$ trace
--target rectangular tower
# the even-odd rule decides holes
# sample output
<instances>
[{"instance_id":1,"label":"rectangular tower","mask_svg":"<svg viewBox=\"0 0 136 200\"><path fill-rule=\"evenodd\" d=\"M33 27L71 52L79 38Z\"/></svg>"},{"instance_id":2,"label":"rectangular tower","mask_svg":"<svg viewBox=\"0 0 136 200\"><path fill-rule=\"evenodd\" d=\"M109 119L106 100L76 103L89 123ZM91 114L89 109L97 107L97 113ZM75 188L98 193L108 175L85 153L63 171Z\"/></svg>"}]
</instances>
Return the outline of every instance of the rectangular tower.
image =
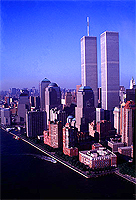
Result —
<instances>
[{"instance_id":1,"label":"rectangular tower","mask_svg":"<svg viewBox=\"0 0 136 200\"><path fill-rule=\"evenodd\" d=\"M46 118L46 112L44 111L28 111L26 114L26 127L27 137L37 137L39 135L43 135L43 131L47 129Z\"/></svg>"},{"instance_id":2,"label":"rectangular tower","mask_svg":"<svg viewBox=\"0 0 136 200\"><path fill-rule=\"evenodd\" d=\"M97 39L96 37L88 36L83 36L81 39L81 80L82 86L90 86L92 89L94 93L94 106L97 107L98 101L98 88L97 71Z\"/></svg>"},{"instance_id":3,"label":"rectangular tower","mask_svg":"<svg viewBox=\"0 0 136 200\"><path fill-rule=\"evenodd\" d=\"M113 108L119 106L119 33L117 32L111 32L105 31L107 32L102 33L100 37L101 41L101 79L102 97L102 108L105 110L113 110Z\"/></svg>"}]
</instances>

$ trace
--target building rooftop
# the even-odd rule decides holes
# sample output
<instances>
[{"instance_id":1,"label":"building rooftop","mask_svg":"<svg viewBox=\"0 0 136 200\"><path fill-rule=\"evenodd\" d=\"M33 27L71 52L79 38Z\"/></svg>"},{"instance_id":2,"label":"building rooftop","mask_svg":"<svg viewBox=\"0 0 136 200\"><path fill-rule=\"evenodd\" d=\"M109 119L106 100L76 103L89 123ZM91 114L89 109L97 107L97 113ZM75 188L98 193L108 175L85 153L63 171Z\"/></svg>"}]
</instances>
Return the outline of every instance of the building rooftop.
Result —
<instances>
[{"instance_id":1,"label":"building rooftop","mask_svg":"<svg viewBox=\"0 0 136 200\"><path fill-rule=\"evenodd\" d=\"M89 86L82 86L79 88L79 92L81 90L91 90L93 89Z\"/></svg>"},{"instance_id":2,"label":"building rooftop","mask_svg":"<svg viewBox=\"0 0 136 200\"><path fill-rule=\"evenodd\" d=\"M41 81L44 82L51 82L46 78L45 78Z\"/></svg>"},{"instance_id":3,"label":"building rooftop","mask_svg":"<svg viewBox=\"0 0 136 200\"><path fill-rule=\"evenodd\" d=\"M116 156L114 153L103 147L102 149L102 147L97 150L95 149L96 150L91 150L81 151L79 152L85 155L90 157L90 159L99 158L103 156Z\"/></svg>"},{"instance_id":4,"label":"building rooftop","mask_svg":"<svg viewBox=\"0 0 136 200\"><path fill-rule=\"evenodd\" d=\"M110 140L109 142L108 140L108 143L115 144L121 144L121 145L125 143L119 142L118 140L112 141L114 140Z\"/></svg>"},{"instance_id":5,"label":"building rooftop","mask_svg":"<svg viewBox=\"0 0 136 200\"><path fill-rule=\"evenodd\" d=\"M131 149L133 147L129 146L125 146L127 147L119 147L117 148L124 149Z\"/></svg>"},{"instance_id":6,"label":"building rooftop","mask_svg":"<svg viewBox=\"0 0 136 200\"><path fill-rule=\"evenodd\" d=\"M96 147L101 147L103 146L99 143L94 143L93 145Z\"/></svg>"},{"instance_id":7,"label":"building rooftop","mask_svg":"<svg viewBox=\"0 0 136 200\"><path fill-rule=\"evenodd\" d=\"M74 116L70 115L69 114L68 119L73 119L73 117Z\"/></svg>"},{"instance_id":8,"label":"building rooftop","mask_svg":"<svg viewBox=\"0 0 136 200\"><path fill-rule=\"evenodd\" d=\"M55 83L50 83L48 87L57 87L59 86Z\"/></svg>"}]
</instances>

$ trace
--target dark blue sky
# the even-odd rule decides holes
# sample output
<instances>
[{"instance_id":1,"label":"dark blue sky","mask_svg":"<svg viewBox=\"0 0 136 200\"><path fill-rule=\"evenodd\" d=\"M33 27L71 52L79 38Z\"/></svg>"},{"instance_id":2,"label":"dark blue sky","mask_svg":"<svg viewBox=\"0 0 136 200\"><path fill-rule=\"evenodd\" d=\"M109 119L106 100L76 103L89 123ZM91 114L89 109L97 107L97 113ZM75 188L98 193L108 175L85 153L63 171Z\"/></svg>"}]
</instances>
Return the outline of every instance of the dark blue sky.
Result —
<instances>
[{"instance_id":1,"label":"dark blue sky","mask_svg":"<svg viewBox=\"0 0 136 200\"><path fill-rule=\"evenodd\" d=\"M90 36L97 36L98 58L98 74L99 86L101 85L100 80L100 34L105 31L119 31L120 69L120 84L125 86L127 89L129 86L129 82L133 75L136 80L136 66L135 31L136 27L135 20L136 15L135 14L136 8L135 1L97 1L91 0L93 1L2 1L1 4L1 70L1 89L6 90L13 87L20 88L26 87L30 88L34 85L37 89L40 81L46 77L52 82L56 82L60 87L75 88L78 83L79 85L81 81L80 50L80 40L83 35L87 35L86 20L87 15L90 19Z\"/></svg>"}]
</instances>

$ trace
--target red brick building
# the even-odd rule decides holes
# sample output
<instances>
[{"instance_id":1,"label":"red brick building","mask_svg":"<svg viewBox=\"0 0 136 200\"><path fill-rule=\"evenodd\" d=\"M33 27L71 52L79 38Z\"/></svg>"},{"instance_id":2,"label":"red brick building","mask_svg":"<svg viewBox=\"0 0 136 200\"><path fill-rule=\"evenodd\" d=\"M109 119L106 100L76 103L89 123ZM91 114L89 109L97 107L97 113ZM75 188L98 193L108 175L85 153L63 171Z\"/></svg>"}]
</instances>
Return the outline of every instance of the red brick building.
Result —
<instances>
[{"instance_id":1,"label":"red brick building","mask_svg":"<svg viewBox=\"0 0 136 200\"><path fill-rule=\"evenodd\" d=\"M92 146L92 150L99 149L99 147L104 147L99 143L94 143Z\"/></svg>"},{"instance_id":2,"label":"red brick building","mask_svg":"<svg viewBox=\"0 0 136 200\"><path fill-rule=\"evenodd\" d=\"M77 156L78 154L78 149L79 148L75 147L76 139L77 132L77 128L76 128L72 126L71 127L71 123L66 123L65 127L63 129L63 152L64 154L72 157L73 156Z\"/></svg>"},{"instance_id":3,"label":"red brick building","mask_svg":"<svg viewBox=\"0 0 136 200\"><path fill-rule=\"evenodd\" d=\"M111 128L111 122L110 122L106 120L102 120L99 122L97 122L96 126L96 130L99 134L99 141L103 140L108 136L109 136Z\"/></svg>"},{"instance_id":4,"label":"red brick building","mask_svg":"<svg viewBox=\"0 0 136 200\"><path fill-rule=\"evenodd\" d=\"M83 151L79 151L79 161L84 164L89 166L89 167L94 169L95 168L102 168L111 166L115 166L116 168L117 164L117 156L115 154L108 150L104 148L100 147L99 149Z\"/></svg>"},{"instance_id":5,"label":"red brick building","mask_svg":"<svg viewBox=\"0 0 136 200\"><path fill-rule=\"evenodd\" d=\"M49 130L43 132L44 136L44 143L54 148L61 148L63 145L63 139L62 126L61 122L58 121L54 122L50 122L49 120Z\"/></svg>"}]
</instances>

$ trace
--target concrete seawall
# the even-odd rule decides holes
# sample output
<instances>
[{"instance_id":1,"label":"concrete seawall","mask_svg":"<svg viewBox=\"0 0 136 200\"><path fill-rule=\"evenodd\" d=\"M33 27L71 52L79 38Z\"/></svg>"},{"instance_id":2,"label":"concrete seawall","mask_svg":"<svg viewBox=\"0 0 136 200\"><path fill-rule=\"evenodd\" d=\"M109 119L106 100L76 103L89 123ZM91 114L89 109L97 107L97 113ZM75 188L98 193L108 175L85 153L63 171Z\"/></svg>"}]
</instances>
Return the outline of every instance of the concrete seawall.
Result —
<instances>
[{"instance_id":1,"label":"concrete seawall","mask_svg":"<svg viewBox=\"0 0 136 200\"><path fill-rule=\"evenodd\" d=\"M88 175L88 176L84 173L75 168L68 163L65 163L67 162L60 160L62 159L55 157L57 156L50 154L52 153L45 151L47 150L42 149L42 147L38 147L37 145L32 143L33 142L28 141L20 136L9 131L8 133L12 134L11 135L19 137L21 140L27 143L37 149L42 152L48 156L52 158L58 162L69 168L74 171L86 178L90 178L93 176ZM114 173L119 176L126 179L127 180L135 184L136 184L136 178L131 177L127 175L124 175L118 172L120 171L117 170L111 173ZM102 176L106 174L104 174L98 174L98 176ZM5 130L3 127L2 129L5 131ZM107 174L109 174L108 172ZM93 177L95 177L94 175ZM97 178L97 175L96 176Z\"/></svg>"},{"instance_id":2,"label":"concrete seawall","mask_svg":"<svg viewBox=\"0 0 136 200\"><path fill-rule=\"evenodd\" d=\"M42 152L48 156L52 158L58 162L69 168L74 171L86 178L90 178L90 176L88 176L81 172L76 169L68 164L63 162L63 161L58 158L54 157L56 156L50 155L52 154L48 152L40 147L37 146L29 141L28 141L20 136L18 136L18 135L13 133L9 131L8 133L14 136L17 136L18 137L23 141L27 143L37 149ZM4 131L6 130L2 128Z\"/></svg>"}]
</instances>

